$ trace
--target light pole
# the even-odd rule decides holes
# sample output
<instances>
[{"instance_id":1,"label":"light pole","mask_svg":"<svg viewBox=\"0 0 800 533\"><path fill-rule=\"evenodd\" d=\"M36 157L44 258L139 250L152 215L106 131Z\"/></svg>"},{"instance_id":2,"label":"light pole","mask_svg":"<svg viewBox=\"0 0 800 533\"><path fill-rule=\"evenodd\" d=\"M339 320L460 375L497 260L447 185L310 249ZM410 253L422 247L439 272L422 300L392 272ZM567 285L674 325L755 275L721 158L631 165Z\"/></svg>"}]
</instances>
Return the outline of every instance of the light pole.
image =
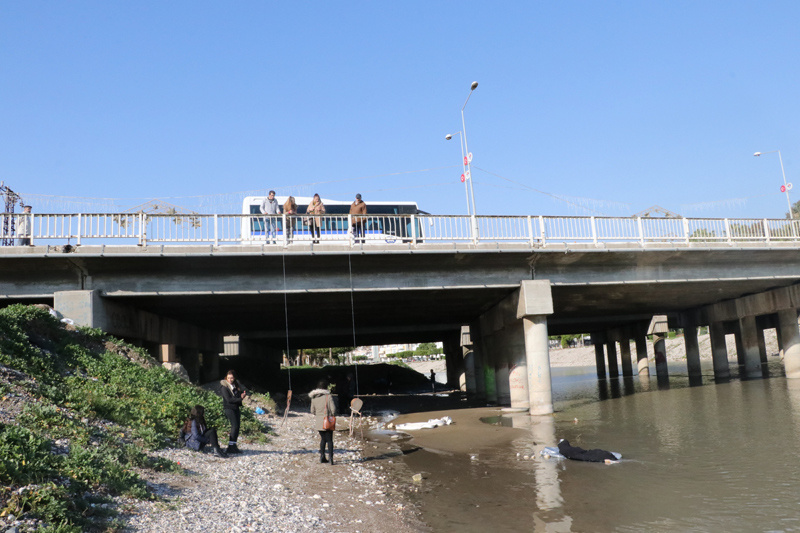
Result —
<instances>
[{"instance_id":1,"label":"light pole","mask_svg":"<svg viewBox=\"0 0 800 533\"><path fill-rule=\"evenodd\" d=\"M778 154L781 167L784 184L783 188L783 192L785 192L789 209L789 218L793 220L793 214L792 205L789 196L789 191L792 187L791 183L787 183L783 164L780 150L773 150L775 151L763 152L756 152L753 154L756 158L762 155L762 154L775 153L777 152Z\"/></svg>"},{"instance_id":2,"label":"light pole","mask_svg":"<svg viewBox=\"0 0 800 533\"><path fill-rule=\"evenodd\" d=\"M463 172L462 174L465 185L465 189L467 208L468 216L471 216L470 204L469 187L466 177L467 167L465 164L462 164L462 168ZM451 140L454 135L459 135L459 143L462 157L462 161L464 161L464 149L463 136L461 131L451 134L446 135L446 140Z\"/></svg>"},{"instance_id":3,"label":"light pole","mask_svg":"<svg viewBox=\"0 0 800 533\"><path fill-rule=\"evenodd\" d=\"M474 188L471 175L471 155L468 148L468 144L464 118L464 110L472 93L478 86L478 81L473 81L470 88L470 91L464 104L461 109L462 127L464 146L466 153L464 161L466 162L467 171L465 173L465 177L469 182L469 186L472 205L472 209L471 218L473 234L473 241L477 241L478 237L478 231L474 193Z\"/></svg>"}]
</instances>

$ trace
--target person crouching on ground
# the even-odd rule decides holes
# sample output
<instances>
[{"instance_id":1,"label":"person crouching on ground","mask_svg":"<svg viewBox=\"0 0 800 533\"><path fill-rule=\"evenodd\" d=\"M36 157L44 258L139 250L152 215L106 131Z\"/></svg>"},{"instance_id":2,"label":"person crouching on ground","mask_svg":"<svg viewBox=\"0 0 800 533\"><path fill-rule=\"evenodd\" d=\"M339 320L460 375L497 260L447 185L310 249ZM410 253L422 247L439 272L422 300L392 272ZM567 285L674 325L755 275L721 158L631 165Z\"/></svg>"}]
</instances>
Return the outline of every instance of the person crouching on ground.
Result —
<instances>
[{"instance_id":1,"label":"person crouching on ground","mask_svg":"<svg viewBox=\"0 0 800 533\"><path fill-rule=\"evenodd\" d=\"M327 388L328 384L325 380L321 380L317 385L317 389L312 390L309 394L311 401L310 413L315 416L315 429L320 433L320 462L333 464L333 429L324 429L324 417L336 415L336 406L332 396ZM325 456L325 449L327 445L329 456L329 461Z\"/></svg>"},{"instance_id":2,"label":"person crouching on ground","mask_svg":"<svg viewBox=\"0 0 800 533\"><path fill-rule=\"evenodd\" d=\"M208 443L212 446L214 455L221 457L227 457L226 453L222 451L219 445L216 429L207 427L204 415L204 406L197 405L191 409L191 412L184 425L183 431L185 436L187 447L200 452Z\"/></svg>"},{"instance_id":3,"label":"person crouching on ground","mask_svg":"<svg viewBox=\"0 0 800 533\"><path fill-rule=\"evenodd\" d=\"M225 379L220 382L221 392L223 399L224 414L231 424L227 453L232 454L241 453L237 445L241 416L240 409L246 393L241 385L236 378L235 371L229 369Z\"/></svg>"}]
</instances>

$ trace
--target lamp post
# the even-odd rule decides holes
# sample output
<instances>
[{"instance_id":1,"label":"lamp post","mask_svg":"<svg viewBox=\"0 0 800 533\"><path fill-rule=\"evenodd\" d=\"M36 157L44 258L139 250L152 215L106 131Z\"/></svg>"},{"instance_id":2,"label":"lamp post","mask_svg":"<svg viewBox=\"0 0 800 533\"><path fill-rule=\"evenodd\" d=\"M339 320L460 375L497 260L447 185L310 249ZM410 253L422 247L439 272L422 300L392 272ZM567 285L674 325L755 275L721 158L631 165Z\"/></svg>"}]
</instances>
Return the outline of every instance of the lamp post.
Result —
<instances>
[{"instance_id":1,"label":"lamp post","mask_svg":"<svg viewBox=\"0 0 800 533\"><path fill-rule=\"evenodd\" d=\"M469 187L472 206L471 219L473 242L477 242L478 236L478 231L474 193L474 188L471 175L471 159L467 139L464 116L464 110L472 93L478 86L478 81L473 81L470 88L470 91L464 104L461 109L462 127L462 132L464 143L464 147L466 154L464 158L466 168L465 177L465 183L469 180Z\"/></svg>"},{"instance_id":2,"label":"lamp post","mask_svg":"<svg viewBox=\"0 0 800 533\"><path fill-rule=\"evenodd\" d=\"M783 164L780 150L773 150L775 151L763 152L756 152L753 154L756 158L762 155L762 154L775 153L777 152L778 154L781 167L784 184L783 188L783 192L785 192L789 209L789 218L793 220L793 214L792 205L789 196L789 191L792 187L791 183L787 183Z\"/></svg>"},{"instance_id":3,"label":"lamp post","mask_svg":"<svg viewBox=\"0 0 800 533\"><path fill-rule=\"evenodd\" d=\"M465 190L468 216L471 216L470 203L469 186L466 178L467 166L462 163L462 168L463 172L462 175L465 186ZM454 135L459 135L459 143L461 151L462 158L462 162L464 161L464 149L463 136L461 131L451 134L447 134L445 138L447 140L451 140Z\"/></svg>"}]
</instances>

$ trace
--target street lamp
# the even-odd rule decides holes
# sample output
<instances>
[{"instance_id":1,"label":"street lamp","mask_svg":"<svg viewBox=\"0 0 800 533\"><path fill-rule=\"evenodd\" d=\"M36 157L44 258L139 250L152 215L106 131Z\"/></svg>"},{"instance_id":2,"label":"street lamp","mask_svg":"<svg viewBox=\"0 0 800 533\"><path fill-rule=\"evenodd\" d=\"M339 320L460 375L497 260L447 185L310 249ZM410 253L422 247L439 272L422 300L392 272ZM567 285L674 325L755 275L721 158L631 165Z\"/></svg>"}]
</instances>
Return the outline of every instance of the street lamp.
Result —
<instances>
[{"instance_id":1,"label":"street lamp","mask_svg":"<svg viewBox=\"0 0 800 533\"><path fill-rule=\"evenodd\" d=\"M470 203L469 188L467 177L467 167L465 163L462 166L463 171L462 175L465 186L465 190L467 206L467 211L469 216L471 216ZM462 162L464 159L464 149L463 136L461 131L451 134L447 134L445 137L446 140L451 140L455 134L460 136L459 140L460 148L461 148Z\"/></svg>"},{"instance_id":2,"label":"street lamp","mask_svg":"<svg viewBox=\"0 0 800 533\"><path fill-rule=\"evenodd\" d=\"M471 175L471 155L468 148L467 136L464 117L464 110L472 93L478 86L478 82L475 81L471 83L470 91L464 104L461 109L462 127L462 135L464 143L464 149L466 153L463 157L464 164L466 168L465 175L465 183L468 182L472 206L471 217L473 241L477 241L478 235L478 230L476 216L476 211L474 193L474 188Z\"/></svg>"},{"instance_id":3,"label":"street lamp","mask_svg":"<svg viewBox=\"0 0 800 533\"><path fill-rule=\"evenodd\" d=\"M787 183L783 164L780 150L773 150L775 151L763 152L756 152L753 154L756 158L762 155L762 154L775 153L777 152L778 154L781 167L784 184L782 188L783 192L785 192L789 209L789 218L793 220L793 214L792 205L789 196L789 191L792 187L791 183Z\"/></svg>"}]
</instances>

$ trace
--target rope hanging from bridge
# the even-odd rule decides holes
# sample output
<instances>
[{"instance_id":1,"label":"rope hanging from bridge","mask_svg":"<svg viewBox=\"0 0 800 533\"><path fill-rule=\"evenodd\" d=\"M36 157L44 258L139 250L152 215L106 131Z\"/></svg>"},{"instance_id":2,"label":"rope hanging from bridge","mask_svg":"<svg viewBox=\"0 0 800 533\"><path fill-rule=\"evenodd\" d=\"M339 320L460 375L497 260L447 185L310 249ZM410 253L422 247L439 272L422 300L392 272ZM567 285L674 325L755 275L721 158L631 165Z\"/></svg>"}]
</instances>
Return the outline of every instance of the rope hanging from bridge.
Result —
<instances>
[{"instance_id":1,"label":"rope hanging from bridge","mask_svg":"<svg viewBox=\"0 0 800 533\"><path fill-rule=\"evenodd\" d=\"M354 315L354 294L352 270L351 260L351 256L352 255L348 254L348 261L350 284L351 315L352 324L353 340L353 345L354 351L357 346L356 341L355 316ZM354 366L355 370L356 386L356 397L360 396L359 395L358 366L357 359Z\"/></svg>"},{"instance_id":2,"label":"rope hanging from bridge","mask_svg":"<svg viewBox=\"0 0 800 533\"><path fill-rule=\"evenodd\" d=\"M286 280L285 251L282 255L283 275L283 288L285 321L286 351L287 362L289 362L290 355L289 336L288 313L287 291ZM291 371L291 364L287 364L288 386L286 406L280 428L282 428L286 421L290 407L292 396Z\"/></svg>"}]
</instances>

